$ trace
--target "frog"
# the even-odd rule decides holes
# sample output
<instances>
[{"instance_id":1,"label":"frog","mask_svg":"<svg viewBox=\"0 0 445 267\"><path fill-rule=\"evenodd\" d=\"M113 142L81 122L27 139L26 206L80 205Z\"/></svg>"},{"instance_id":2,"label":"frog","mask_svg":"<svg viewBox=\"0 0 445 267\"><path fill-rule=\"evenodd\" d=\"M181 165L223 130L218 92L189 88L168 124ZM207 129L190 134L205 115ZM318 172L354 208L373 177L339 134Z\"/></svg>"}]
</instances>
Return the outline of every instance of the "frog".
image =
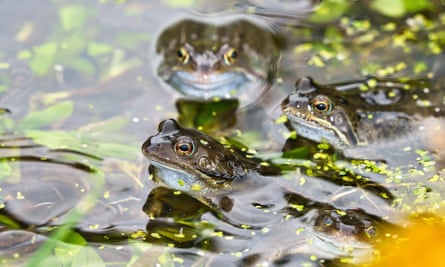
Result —
<instances>
[{"instance_id":1,"label":"frog","mask_svg":"<svg viewBox=\"0 0 445 267\"><path fill-rule=\"evenodd\" d=\"M261 160L245 154L238 148L228 145L223 145L208 135L202 132L192 128L182 128L177 121L173 119L167 119L160 123L158 129L158 133L148 138L142 145L142 152L150 163L150 172L155 180L163 183L172 188L194 194L207 195L214 195L223 192L229 192L235 189L250 177L256 174L270 174L278 172L278 170L270 166L265 162Z\"/></svg>"},{"instance_id":2,"label":"frog","mask_svg":"<svg viewBox=\"0 0 445 267\"><path fill-rule=\"evenodd\" d=\"M435 127L425 127L433 121L443 126L442 118L445 114L445 103L441 91L434 88L428 79L409 80L397 79L379 79L375 77L368 77L362 80L333 84L322 85L317 83L310 77L303 77L296 82L296 90L282 100L281 107L288 120L288 124L298 135L319 143L323 142L327 143L351 156L354 149L359 148L368 148L380 145L384 148L388 145L403 147L401 144L416 140L415 144L419 146L427 140L428 132L424 129L431 129Z\"/></svg>"},{"instance_id":3,"label":"frog","mask_svg":"<svg viewBox=\"0 0 445 267\"><path fill-rule=\"evenodd\" d=\"M35 92L34 79L31 68L26 63L18 61L10 61L6 70L5 68L5 73L0 73L1 84L4 80L5 91L0 92L0 114L6 114L10 117L16 120L25 116L28 110L28 104L32 94Z\"/></svg>"},{"instance_id":4,"label":"frog","mask_svg":"<svg viewBox=\"0 0 445 267\"><path fill-rule=\"evenodd\" d=\"M202 21L191 19L185 19L175 23L166 29L159 35L156 45L156 51L160 58L157 74L168 86L173 88L185 98L210 100L216 98L230 99L235 98L240 100L242 107L252 103L268 90L277 73L277 66L280 56L280 48L282 44L279 37L265 25L251 19L235 17L229 19L213 20L209 18Z\"/></svg>"}]
</instances>

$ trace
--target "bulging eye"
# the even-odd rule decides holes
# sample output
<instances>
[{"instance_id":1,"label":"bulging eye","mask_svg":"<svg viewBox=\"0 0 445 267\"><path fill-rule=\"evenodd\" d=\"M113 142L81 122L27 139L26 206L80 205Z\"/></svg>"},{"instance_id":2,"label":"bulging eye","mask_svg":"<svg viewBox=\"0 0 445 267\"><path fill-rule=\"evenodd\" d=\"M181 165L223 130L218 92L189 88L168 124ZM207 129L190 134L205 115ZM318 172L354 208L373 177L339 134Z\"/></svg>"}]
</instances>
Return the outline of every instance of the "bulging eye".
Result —
<instances>
[{"instance_id":1,"label":"bulging eye","mask_svg":"<svg viewBox=\"0 0 445 267\"><path fill-rule=\"evenodd\" d=\"M189 156L193 154L195 150L195 146L193 142L190 138L186 137L182 137L184 138L179 138L176 142L174 146L174 149L177 154L181 156Z\"/></svg>"},{"instance_id":2,"label":"bulging eye","mask_svg":"<svg viewBox=\"0 0 445 267\"><path fill-rule=\"evenodd\" d=\"M185 47L181 47L177 50L176 54L177 58L181 63L185 64L189 61L190 55Z\"/></svg>"},{"instance_id":3,"label":"bulging eye","mask_svg":"<svg viewBox=\"0 0 445 267\"><path fill-rule=\"evenodd\" d=\"M229 65L233 64L236 60L238 56L238 52L233 48L231 48L225 53L224 53L223 57L225 64Z\"/></svg>"},{"instance_id":4,"label":"bulging eye","mask_svg":"<svg viewBox=\"0 0 445 267\"><path fill-rule=\"evenodd\" d=\"M333 106L333 104L329 98L325 96L318 96L312 100L311 106L313 111L326 115L328 115L331 113Z\"/></svg>"}]
</instances>

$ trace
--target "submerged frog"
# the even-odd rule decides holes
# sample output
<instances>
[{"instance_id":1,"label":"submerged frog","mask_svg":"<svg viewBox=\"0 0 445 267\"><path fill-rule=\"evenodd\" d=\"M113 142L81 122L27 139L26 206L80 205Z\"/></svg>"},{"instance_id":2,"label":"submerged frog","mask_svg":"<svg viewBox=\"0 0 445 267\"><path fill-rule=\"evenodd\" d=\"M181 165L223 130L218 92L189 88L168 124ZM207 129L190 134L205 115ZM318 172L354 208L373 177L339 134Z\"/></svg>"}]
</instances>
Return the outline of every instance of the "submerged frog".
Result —
<instances>
[{"instance_id":1,"label":"submerged frog","mask_svg":"<svg viewBox=\"0 0 445 267\"><path fill-rule=\"evenodd\" d=\"M279 42L276 36L266 28L244 19L215 24L189 20L183 20L164 30L159 37L155 48L162 58L158 70L158 75L167 83L186 97L206 99L219 98L238 98L242 104L250 104L269 88L274 77L279 56Z\"/></svg>"},{"instance_id":2,"label":"submerged frog","mask_svg":"<svg viewBox=\"0 0 445 267\"><path fill-rule=\"evenodd\" d=\"M253 173L267 173L271 167L264 166L260 160L253 158L249 158L236 148L223 145L212 138L201 132L193 129L183 128L173 119L168 119L159 124L158 134L150 137L142 146L142 151L151 164L150 170L154 176L154 179L161 181L170 187L194 194L205 195L211 195L232 190Z\"/></svg>"},{"instance_id":3,"label":"submerged frog","mask_svg":"<svg viewBox=\"0 0 445 267\"><path fill-rule=\"evenodd\" d=\"M4 73L0 73L0 85L7 87L6 91L0 92L0 113L9 113L12 118L17 119L23 117L28 110L28 103L31 95L34 89L34 78L31 69L24 62L14 62Z\"/></svg>"},{"instance_id":4,"label":"submerged frog","mask_svg":"<svg viewBox=\"0 0 445 267\"><path fill-rule=\"evenodd\" d=\"M344 149L400 140L400 136L409 135L418 136L418 132L424 129L429 118L436 119L445 114L444 99L431 90L427 81L422 80L405 82L399 81L380 81L371 77L365 81L340 84L330 86L318 85L309 76L299 80L296 85L296 91L284 99L281 104L283 112L287 115L290 124L297 134L317 142L327 142L339 149Z\"/></svg>"}]
</instances>

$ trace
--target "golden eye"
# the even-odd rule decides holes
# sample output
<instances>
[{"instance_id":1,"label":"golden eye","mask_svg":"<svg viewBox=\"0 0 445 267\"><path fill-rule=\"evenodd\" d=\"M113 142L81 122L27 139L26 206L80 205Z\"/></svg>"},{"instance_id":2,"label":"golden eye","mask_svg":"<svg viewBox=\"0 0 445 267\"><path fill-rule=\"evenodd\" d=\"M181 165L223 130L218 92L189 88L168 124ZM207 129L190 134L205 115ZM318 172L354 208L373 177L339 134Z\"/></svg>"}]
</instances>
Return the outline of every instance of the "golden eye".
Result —
<instances>
[{"instance_id":1,"label":"golden eye","mask_svg":"<svg viewBox=\"0 0 445 267\"><path fill-rule=\"evenodd\" d=\"M317 97L313 99L311 105L313 110L317 112L325 115L329 115L331 113L333 106L332 102L331 101L328 97L322 96L317 96Z\"/></svg>"},{"instance_id":2,"label":"golden eye","mask_svg":"<svg viewBox=\"0 0 445 267\"><path fill-rule=\"evenodd\" d=\"M224 53L223 57L225 64L229 65L233 64L236 60L238 56L238 52L233 48L231 48L225 53Z\"/></svg>"},{"instance_id":3,"label":"golden eye","mask_svg":"<svg viewBox=\"0 0 445 267\"><path fill-rule=\"evenodd\" d=\"M195 150L195 147L193 142L190 138L186 137L184 137L178 139L174 146L175 152L180 156L189 156L193 154Z\"/></svg>"},{"instance_id":4,"label":"golden eye","mask_svg":"<svg viewBox=\"0 0 445 267\"><path fill-rule=\"evenodd\" d=\"M187 48L181 47L177 50L176 54L177 58L181 63L185 64L189 61L190 55L186 49Z\"/></svg>"}]
</instances>

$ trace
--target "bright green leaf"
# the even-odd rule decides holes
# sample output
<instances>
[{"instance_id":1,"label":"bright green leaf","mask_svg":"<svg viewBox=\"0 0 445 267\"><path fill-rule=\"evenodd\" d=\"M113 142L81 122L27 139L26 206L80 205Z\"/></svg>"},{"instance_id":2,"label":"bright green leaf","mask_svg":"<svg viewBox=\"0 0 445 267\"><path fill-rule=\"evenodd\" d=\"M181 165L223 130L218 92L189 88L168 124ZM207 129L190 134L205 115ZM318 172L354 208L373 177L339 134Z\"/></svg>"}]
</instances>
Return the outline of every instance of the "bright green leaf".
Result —
<instances>
[{"instance_id":1,"label":"bright green leaf","mask_svg":"<svg viewBox=\"0 0 445 267\"><path fill-rule=\"evenodd\" d=\"M0 214L0 224L9 228L16 229L20 229L20 224L15 221L8 216Z\"/></svg>"},{"instance_id":2,"label":"bright green leaf","mask_svg":"<svg viewBox=\"0 0 445 267\"><path fill-rule=\"evenodd\" d=\"M34 55L29 65L32 69L35 74L42 76L46 74L54 65L54 61L55 55L58 49L58 44L55 42L50 42L34 47Z\"/></svg>"},{"instance_id":3,"label":"bright green leaf","mask_svg":"<svg viewBox=\"0 0 445 267\"><path fill-rule=\"evenodd\" d=\"M73 111L73 103L70 101L62 101L41 111L35 111L29 114L19 122L19 128L24 129L35 129L49 124L57 121L61 121L65 120L70 117Z\"/></svg>"},{"instance_id":4,"label":"bright green leaf","mask_svg":"<svg viewBox=\"0 0 445 267\"><path fill-rule=\"evenodd\" d=\"M405 11L405 8L402 0L393 0L389 1L383 0L374 0L371 5L371 9L372 8L381 13L388 16L398 17L403 15Z\"/></svg>"},{"instance_id":5,"label":"bright green leaf","mask_svg":"<svg viewBox=\"0 0 445 267\"><path fill-rule=\"evenodd\" d=\"M404 0L404 4L407 11L410 12L419 12L432 7L433 6L431 2L428 0L414 0L416 1L410 0Z\"/></svg>"},{"instance_id":6,"label":"bright green leaf","mask_svg":"<svg viewBox=\"0 0 445 267\"><path fill-rule=\"evenodd\" d=\"M310 17L310 21L315 22L323 23L324 22L328 22L336 19L343 15L348 9L350 5L350 1L346 0L324 0L316 10Z\"/></svg>"},{"instance_id":7,"label":"bright green leaf","mask_svg":"<svg viewBox=\"0 0 445 267\"><path fill-rule=\"evenodd\" d=\"M62 27L65 31L70 31L76 29L82 28L84 25L88 17L88 10L87 8L80 5L71 5L61 8L61 9L59 13L59 17Z\"/></svg>"},{"instance_id":8,"label":"bright green leaf","mask_svg":"<svg viewBox=\"0 0 445 267\"><path fill-rule=\"evenodd\" d=\"M375 0L371 3L370 7L380 13L387 16L394 17L399 17L405 14L406 10L404 2L404 0L389 0L391 1L383 0Z\"/></svg>"}]
</instances>

